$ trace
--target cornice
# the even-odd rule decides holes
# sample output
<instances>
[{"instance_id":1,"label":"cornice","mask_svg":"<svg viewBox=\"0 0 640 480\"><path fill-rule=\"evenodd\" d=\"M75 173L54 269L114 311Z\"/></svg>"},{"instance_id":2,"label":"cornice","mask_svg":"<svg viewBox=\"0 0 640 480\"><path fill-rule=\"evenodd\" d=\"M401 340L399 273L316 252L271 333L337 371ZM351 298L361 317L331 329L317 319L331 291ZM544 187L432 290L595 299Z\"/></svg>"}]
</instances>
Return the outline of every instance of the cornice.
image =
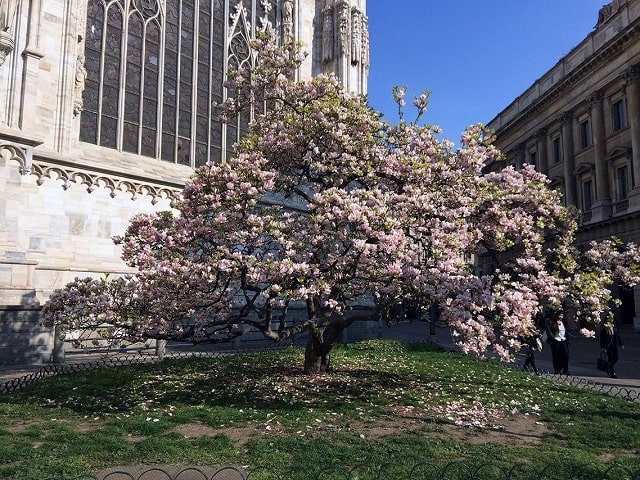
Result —
<instances>
[{"instance_id":1,"label":"cornice","mask_svg":"<svg viewBox=\"0 0 640 480\"><path fill-rule=\"evenodd\" d=\"M580 225L578 229L577 235L579 236L582 234L607 227L613 225L625 225L625 222L632 221L640 218L640 211L636 211L628 213L621 215L617 215L613 217L597 222L585 224Z\"/></svg>"},{"instance_id":2,"label":"cornice","mask_svg":"<svg viewBox=\"0 0 640 480\"><path fill-rule=\"evenodd\" d=\"M131 177L122 177L105 172L56 163L34 158L29 173L37 177L36 183L41 186L47 178L60 181L63 190L67 190L73 183L85 185L88 193L92 193L98 188L105 188L109 191L112 198L116 197L117 193L122 192L130 195L130 199L134 201L141 197L146 196L151 197L151 203L155 204L162 199L171 199L176 198L180 195L181 187L177 185L166 185L149 180L142 180Z\"/></svg>"},{"instance_id":3,"label":"cornice","mask_svg":"<svg viewBox=\"0 0 640 480\"><path fill-rule=\"evenodd\" d=\"M569 73L558 83L545 92L535 101L524 109L505 125L496 131L497 136L507 134L529 120L545 107L564 95L596 70L624 51L626 47L637 42L640 36L640 18L629 25L625 31L614 38Z\"/></svg>"},{"instance_id":4,"label":"cornice","mask_svg":"<svg viewBox=\"0 0 640 480\"><path fill-rule=\"evenodd\" d=\"M146 196L151 197L151 203L156 204L159 200L178 198L185 182L177 179L173 182L144 178L134 175L123 174L119 175L109 170L85 165L79 166L67 160L60 158L37 156L34 151L34 146L40 142L23 142L0 139L0 156L6 161L16 161L19 165L19 170L22 175L34 175L38 186L43 184L46 179L58 180L65 191L73 184L85 185L88 193L92 193L98 188L106 188L113 199L120 192L130 195L131 200L136 200L141 197Z\"/></svg>"}]
</instances>

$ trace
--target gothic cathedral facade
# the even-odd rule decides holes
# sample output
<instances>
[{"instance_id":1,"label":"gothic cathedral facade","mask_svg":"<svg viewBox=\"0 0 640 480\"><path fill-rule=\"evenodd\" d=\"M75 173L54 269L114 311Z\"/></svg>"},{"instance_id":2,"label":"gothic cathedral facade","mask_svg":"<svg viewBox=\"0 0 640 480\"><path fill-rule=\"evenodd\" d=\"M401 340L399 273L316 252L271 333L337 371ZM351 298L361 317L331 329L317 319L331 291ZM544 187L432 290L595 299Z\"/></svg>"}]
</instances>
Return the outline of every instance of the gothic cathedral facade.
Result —
<instances>
[{"instance_id":1,"label":"gothic cathedral facade","mask_svg":"<svg viewBox=\"0 0 640 480\"><path fill-rule=\"evenodd\" d=\"M0 365L46 363L53 359L54 332L39 325L39 308L54 288L60 288L75 277L123 274L127 271L111 238L123 232L133 214L168 209L171 197L176 196L193 169L207 162L224 161L242 130L241 118L236 125L217 122L214 105L225 98L224 78L227 67L253 61L248 42L258 29L270 27L299 41L309 55L297 74L302 80L323 73L336 73L347 89L366 95L369 58L366 0L3 0L0 6Z\"/></svg>"}]
</instances>

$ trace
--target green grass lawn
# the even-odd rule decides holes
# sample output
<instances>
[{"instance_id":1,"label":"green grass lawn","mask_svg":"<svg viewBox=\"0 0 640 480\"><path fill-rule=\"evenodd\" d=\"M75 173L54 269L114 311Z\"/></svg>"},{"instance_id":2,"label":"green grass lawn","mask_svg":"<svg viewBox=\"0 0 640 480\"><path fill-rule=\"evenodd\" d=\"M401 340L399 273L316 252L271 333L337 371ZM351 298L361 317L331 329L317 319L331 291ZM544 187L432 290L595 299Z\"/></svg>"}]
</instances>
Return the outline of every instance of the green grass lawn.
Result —
<instances>
[{"instance_id":1,"label":"green grass lawn","mask_svg":"<svg viewBox=\"0 0 640 480\"><path fill-rule=\"evenodd\" d=\"M550 464L590 466L603 469L612 464L625 465L634 472L640 468L640 404L565 385L504 367L494 361L479 361L429 345L405 346L395 341L368 341L335 348L331 373L312 377L302 374L303 351L297 348L252 354L172 360L154 364L99 369L46 379L18 392L0 396L0 479L42 480L49 477L73 478L109 467L137 464L268 467L281 472L292 468L303 473L297 478L310 478L333 467L349 469L361 464L406 472L420 462L442 466L461 460L471 465L488 463L507 466L522 463L539 470Z\"/></svg>"}]
</instances>

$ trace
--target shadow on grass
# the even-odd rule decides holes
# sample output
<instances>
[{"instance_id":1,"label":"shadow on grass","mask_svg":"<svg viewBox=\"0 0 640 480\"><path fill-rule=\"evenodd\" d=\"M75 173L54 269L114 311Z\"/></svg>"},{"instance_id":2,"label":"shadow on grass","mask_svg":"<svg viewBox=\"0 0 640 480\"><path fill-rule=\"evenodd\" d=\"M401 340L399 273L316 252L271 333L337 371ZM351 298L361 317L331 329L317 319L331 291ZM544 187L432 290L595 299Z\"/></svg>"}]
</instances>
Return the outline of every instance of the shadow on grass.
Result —
<instances>
[{"instance_id":1,"label":"shadow on grass","mask_svg":"<svg viewBox=\"0 0 640 480\"><path fill-rule=\"evenodd\" d=\"M166 360L157 364L111 367L64 375L44 380L13 394L0 396L0 404L17 404L25 401L44 407L63 407L77 414L91 416L104 414L137 413L172 406L216 408L239 411L247 408L265 412L284 411L294 416L315 409L345 414L355 418L357 408L380 411L389 405L436 388L448 399L474 398L481 392L516 392L530 388L534 379L519 372L510 372L497 362L480 362L457 352L452 352L432 344L404 344L394 341L370 340L354 344L342 345L334 350L333 355L342 358L338 366L328 374L315 376L305 375L302 370L303 351L299 348L248 354ZM542 379L547 393L564 393L575 388ZM618 409L609 413L619 420L629 420L636 424L640 419L638 413L623 413ZM570 418L570 411L563 412L561 406L553 411L555 418ZM393 362L406 363L410 357L412 365L419 365L414 370L397 367Z\"/></svg>"},{"instance_id":2,"label":"shadow on grass","mask_svg":"<svg viewBox=\"0 0 640 480\"><path fill-rule=\"evenodd\" d=\"M124 412L129 413L142 406L173 405L219 407L247 407L269 411L284 409L290 412L320 408L338 412L347 409L353 412L354 404L365 404L370 407L372 401L383 405L390 401L380 392L413 388L421 381L418 376L405 373L395 373L368 368L336 369L324 375L311 376L304 374L301 367L293 366L301 364L300 350L280 352L210 358L197 358L168 360L155 364L103 368L45 379L18 392L0 397L0 403L34 402L44 407L64 407L82 415L93 415ZM412 347L420 351L441 352L441 349ZM368 347L360 347L357 351L366 351Z\"/></svg>"}]
</instances>

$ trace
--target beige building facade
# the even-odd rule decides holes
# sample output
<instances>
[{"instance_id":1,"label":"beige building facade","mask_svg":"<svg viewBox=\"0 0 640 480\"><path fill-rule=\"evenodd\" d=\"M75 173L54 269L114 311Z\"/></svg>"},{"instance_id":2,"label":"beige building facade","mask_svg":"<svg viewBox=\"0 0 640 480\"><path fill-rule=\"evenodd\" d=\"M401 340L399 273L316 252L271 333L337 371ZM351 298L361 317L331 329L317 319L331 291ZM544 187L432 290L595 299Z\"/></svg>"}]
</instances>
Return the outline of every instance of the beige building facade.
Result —
<instances>
[{"instance_id":1,"label":"beige building facade","mask_svg":"<svg viewBox=\"0 0 640 480\"><path fill-rule=\"evenodd\" d=\"M505 154L507 163L518 167L530 163L550 178L552 186L562 192L565 204L579 208L581 221L577 241L582 244L615 236L626 242L640 242L640 0L615 0L601 8L594 20L596 25L586 38L493 119L487 126L496 131L498 148ZM616 314L620 322L631 323L640 313L640 290L636 287L635 291L620 289L614 292L623 301L622 308Z\"/></svg>"},{"instance_id":2,"label":"beige building facade","mask_svg":"<svg viewBox=\"0 0 640 480\"><path fill-rule=\"evenodd\" d=\"M224 75L228 67L254 61L247 43L259 28L274 27L282 37L295 37L309 54L297 75L302 79L322 73L336 73L350 90L365 94L369 64L369 46L365 0L2 0L0 7L0 365L44 363L54 360L54 334L39 324L39 309L51 292L76 277L126 273L120 253L110 238L123 232L134 214L166 209L194 168L210 161L225 161L248 119L239 119L235 126L218 123L214 104L225 100Z\"/></svg>"}]
</instances>

